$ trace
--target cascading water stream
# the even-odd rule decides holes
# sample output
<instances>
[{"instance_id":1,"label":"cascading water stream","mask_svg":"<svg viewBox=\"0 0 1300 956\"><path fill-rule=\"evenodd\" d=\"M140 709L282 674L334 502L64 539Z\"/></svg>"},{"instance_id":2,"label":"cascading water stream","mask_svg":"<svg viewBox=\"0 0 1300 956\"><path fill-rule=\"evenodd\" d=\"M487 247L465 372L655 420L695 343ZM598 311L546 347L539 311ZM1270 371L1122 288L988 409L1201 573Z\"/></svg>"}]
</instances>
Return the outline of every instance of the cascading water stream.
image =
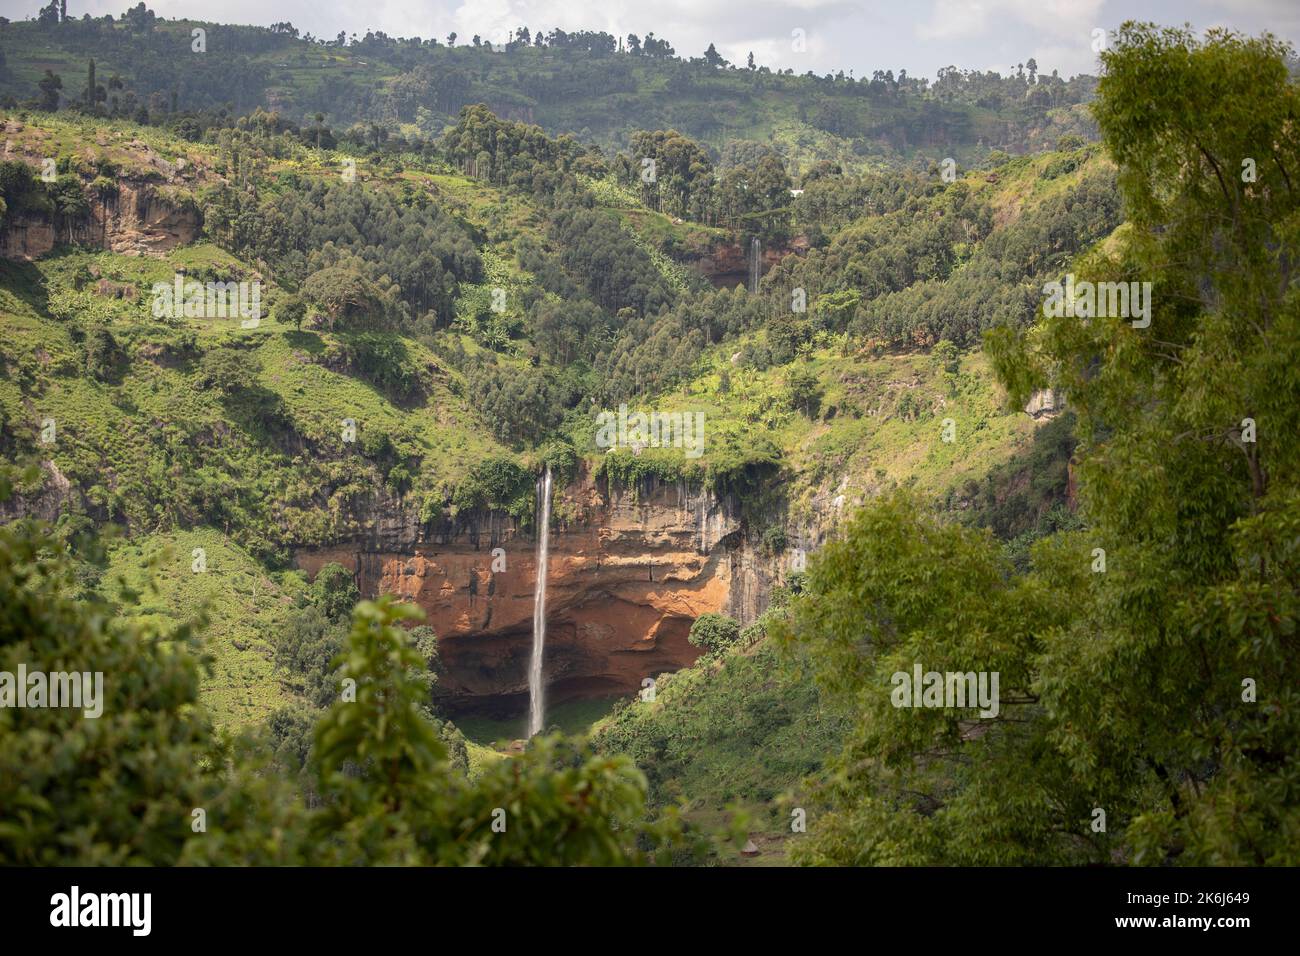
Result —
<instances>
[{"instance_id":1,"label":"cascading water stream","mask_svg":"<svg viewBox=\"0 0 1300 956\"><path fill-rule=\"evenodd\" d=\"M537 553L537 578L535 588L533 627L533 644L528 677L530 702L528 732L530 738L544 730L544 690L542 680L546 622L546 597L548 566L549 525L552 485L551 471L548 464L539 485L539 496L540 500Z\"/></svg>"},{"instance_id":2,"label":"cascading water stream","mask_svg":"<svg viewBox=\"0 0 1300 956\"><path fill-rule=\"evenodd\" d=\"M761 273L761 243L758 237L753 237L750 246L750 292L757 295Z\"/></svg>"}]
</instances>

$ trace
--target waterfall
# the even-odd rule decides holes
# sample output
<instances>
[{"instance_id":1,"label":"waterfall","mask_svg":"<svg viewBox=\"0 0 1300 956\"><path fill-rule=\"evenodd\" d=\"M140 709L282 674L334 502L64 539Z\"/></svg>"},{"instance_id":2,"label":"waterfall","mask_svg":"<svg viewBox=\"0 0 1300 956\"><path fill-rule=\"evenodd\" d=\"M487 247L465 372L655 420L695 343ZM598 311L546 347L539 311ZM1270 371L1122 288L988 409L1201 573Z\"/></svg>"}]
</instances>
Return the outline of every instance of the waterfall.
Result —
<instances>
[{"instance_id":1,"label":"waterfall","mask_svg":"<svg viewBox=\"0 0 1300 956\"><path fill-rule=\"evenodd\" d=\"M548 463L544 476L539 482L539 516L537 554L537 578L535 588L533 627L533 644L528 676L530 704L528 728L528 737L532 737L544 729L544 707L543 664L546 622L546 594L548 567L549 524L552 487L551 469Z\"/></svg>"},{"instance_id":2,"label":"waterfall","mask_svg":"<svg viewBox=\"0 0 1300 956\"><path fill-rule=\"evenodd\" d=\"M761 270L761 244L759 238L755 236L751 239L750 250L750 292L756 294L758 291L759 282Z\"/></svg>"}]
</instances>

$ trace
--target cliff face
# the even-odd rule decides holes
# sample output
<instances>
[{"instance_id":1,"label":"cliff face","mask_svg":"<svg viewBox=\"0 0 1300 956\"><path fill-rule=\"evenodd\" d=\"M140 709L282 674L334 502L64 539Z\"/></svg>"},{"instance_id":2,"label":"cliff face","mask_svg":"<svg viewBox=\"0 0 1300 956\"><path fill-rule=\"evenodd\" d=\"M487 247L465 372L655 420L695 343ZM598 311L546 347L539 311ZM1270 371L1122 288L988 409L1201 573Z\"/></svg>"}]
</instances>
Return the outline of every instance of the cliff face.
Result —
<instances>
[{"instance_id":1,"label":"cliff face","mask_svg":"<svg viewBox=\"0 0 1300 956\"><path fill-rule=\"evenodd\" d=\"M122 181L115 195L102 198L88 194L89 214L72 224L59 226L49 217L21 215L6 220L0 232L0 256L12 259L34 259L48 254L58 242L90 246L125 254L160 254L193 241L199 232L200 218L197 210L177 205L159 195L150 183Z\"/></svg>"},{"instance_id":2,"label":"cliff face","mask_svg":"<svg viewBox=\"0 0 1300 956\"><path fill-rule=\"evenodd\" d=\"M733 288L738 284L744 286L748 285L751 265L749 250L736 243L717 244L694 263L694 267L716 288ZM760 273L765 274L789 254L805 255L809 248L807 238L799 235L790 244L770 247L764 245L760 250Z\"/></svg>"},{"instance_id":3,"label":"cliff face","mask_svg":"<svg viewBox=\"0 0 1300 956\"><path fill-rule=\"evenodd\" d=\"M73 149L71 158L77 167L87 210L69 221L50 212L11 209L0 224L0 257L29 260L45 256L59 243L83 245L131 255L158 255L195 240L201 228L201 216L196 205L187 199L202 187L222 181L202 152L167 158L147 143L110 129L100 129ZM0 120L0 159L27 163L37 176L45 174L45 164L65 150L47 130L10 119ZM111 154L116 172L106 173L114 188L101 193L92 179L97 162Z\"/></svg>"},{"instance_id":4,"label":"cliff face","mask_svg":"<svg viewBox=\"0 0 1300 956\"><path fill-rule=\"evenodd\" d=\"M0 502L0 523L26 518L35 518L52 523L56 521L64 510L69 500L80 497L79 489L75 488L52 461L41 462L41 483L39 487L28 490L26 494L17 492Z\"/></svg>"},{"instance_id":5,"label":"cliff face","mask_svg":"<svg viewBox=\"0 0 1300 956\"><path fill-rule=\"evenodd\" d=\"M735 502L676 484L647 484L638 489L611 491L584 477L557 492L555 512L570 517L551 529L545 670L549 701L636 691L644 678L689 665L700 653L686 638L695 617L707 612L724 612L747 623L764 610L771 577L763 561L745 546ZM363 594L393 593L422 607L437 634L445 675L441 683L453 708L519 708L526 696L536 575L536 538L498 519L424 535L396 501L377 506L370 537L353 545L299 553L298 565L312 573L331 560L356 571ZM504 550L504 561L493 570L495 547Z\"/></svg>"},{"instance_id":6,"label":"cliff face","mask_svg":"<svg viewBox=\"0 0 1300 956\"><path fill-rule=\"evenodd\" d=\"M1035 419L1052 417L1064 410L1066 402L1064 394L1056 389L1043 389L1035 392L1030 398L1024 409L1025 412Z\"/></svg>"}]
</instances>

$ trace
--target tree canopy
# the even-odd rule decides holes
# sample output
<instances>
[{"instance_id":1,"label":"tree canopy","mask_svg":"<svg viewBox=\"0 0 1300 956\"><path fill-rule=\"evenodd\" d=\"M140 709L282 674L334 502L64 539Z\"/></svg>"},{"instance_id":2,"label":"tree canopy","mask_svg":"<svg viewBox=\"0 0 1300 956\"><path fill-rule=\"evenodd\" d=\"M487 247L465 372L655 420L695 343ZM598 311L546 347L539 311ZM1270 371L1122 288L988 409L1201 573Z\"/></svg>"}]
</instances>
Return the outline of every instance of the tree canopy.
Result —
<instances>
[{"instance_id":1,"label":"tree canopy","mask_svg":"<svg viewBox=\"0 0 1300 956\"><path fill-rule=\"evenodd\" d=\"M1126 24L1106 55L1097 113L1132 224L1115 247L1091 252L1074 264L1082 279L1153 283L1150 326L1124 316L1046 318L1024 335L1007 328L989 336L988 347L1015 402L1046 383L1063 388L1078 418L1077 471L1085 530L1052 534L1033 548L1029 573L1017 574L988 534L947 524L905 495L870 504L810 564L807 597L798 600L784 639L806 645L824 686L860 702L862 719L823 794L827 814L800 855L811 862L1009 864L1088 863L1295 864L1300 843L1300 794L1296 774L1300 687L1296 679L1300 542L1300 374L1300 297L1292 280L1300 207L1290 181L1300 166L1300 148L1291 134L1297 94L1278 42L1212 31L1202 43L1185 31ZM973 707L899 708L891 699L891 677L923 671L1000 673L1001 708L996 717L980 718Z\"/></svg>"}]
</instances>

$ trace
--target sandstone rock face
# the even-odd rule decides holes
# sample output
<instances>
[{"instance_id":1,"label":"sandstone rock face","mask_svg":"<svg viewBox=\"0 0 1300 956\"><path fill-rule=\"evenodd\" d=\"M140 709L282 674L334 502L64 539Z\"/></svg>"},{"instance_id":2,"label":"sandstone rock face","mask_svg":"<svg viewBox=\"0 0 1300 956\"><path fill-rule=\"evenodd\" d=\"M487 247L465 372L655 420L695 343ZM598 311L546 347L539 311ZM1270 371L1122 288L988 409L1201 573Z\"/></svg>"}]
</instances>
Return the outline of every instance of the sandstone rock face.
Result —
<instances>
[{"instance_id":1,"label":"sandstone rock face","mask_svg":"<svg viewBox=\"0 0 1300 956\"><path fill-rule=\"evenodd\" d=\"M5 222L0 232L0 257L29 261L46 255L60 242L89 246L129 255L159 255L195 240L200 228L200 217L197 210L175 204L160 195L152 184L123 180L115 195L103 199L88 194L89 215L71 227L57 229L48 217L17 216Z\"/></svg>"},{"instance_id":2,"label":"sandstone rock face","mask_svg":"<svg viewBox=\"0 0 1300 956\"><path fill-rule=\"evenodd\" d=\"M717 288L733 288L738 284L744 286L748 284L750 265L748 250L737 243L717 244L694 263L694 267ZM806 237L798 236L787 246L763 247L761 251L761 271L764 275L787 255L792 253L800 255L806 254L809 246Z\"/></svg>"},{"instance_id":3,"label":"sandstone rock face","mask_svg":"<svg viewBox=\"0 0 1300 956\"><path fill-rule=\"evenodd\" d=\"M21 216L9 218L0 234L0 256L11 259L30 260L46 255L54 248L56 241L54 226L49 219Z\"/></svg>"},{"instance_id":4,"label":"sandstone rock face","mask_svg":"<svg viewBox=\"0 0 1300 956\"><path fill-rule=\"evenodd\" d=\"M677 484L646 483L637 489L612 490L584 476L556 494L555 511L562 518L551 530L545 670L549 701L635 692L645 678L687 666L700 652L686 640L694 619L705 612L726 612L746 624L765 609L771 574L764 560L745 545L735 502ZM363 594L391 593L420 605L437 634L445 673L442 683L452 708L519 708L526 698L536 569L536 539L498 517L426 534L392 501L377 503L369 536L353 545L301 552L297 564L312 574L332 560L355 570ZM504 549L505 569L493 571L494 548Z\"/></svg>"},{"instance_id":5,"label":"sandstone rock face","mask_svg":"<svg viewBox=\"0 0 1300 956\"><path fill-rule=\"evenodd\" d=\"M41 486L27 494L15 494L0 503L0 523L26 518L34 518L53 523L65 509L65 504L79 493L53 462L41 462Z\"/></svg>"},{"instance_id":6,"label":"sandstone rock face","mask_svg":"<svg viewBox=\"0 0 1300 956\"><path fill-rule=\"evenodd\" d=\"M1064 394L1054 389L1044 389L1035 392L1031 397L1024 410L1028 414L1037 419L1054 416L1065 408L1065 398Z\"/></svg>"}]
</instances>

